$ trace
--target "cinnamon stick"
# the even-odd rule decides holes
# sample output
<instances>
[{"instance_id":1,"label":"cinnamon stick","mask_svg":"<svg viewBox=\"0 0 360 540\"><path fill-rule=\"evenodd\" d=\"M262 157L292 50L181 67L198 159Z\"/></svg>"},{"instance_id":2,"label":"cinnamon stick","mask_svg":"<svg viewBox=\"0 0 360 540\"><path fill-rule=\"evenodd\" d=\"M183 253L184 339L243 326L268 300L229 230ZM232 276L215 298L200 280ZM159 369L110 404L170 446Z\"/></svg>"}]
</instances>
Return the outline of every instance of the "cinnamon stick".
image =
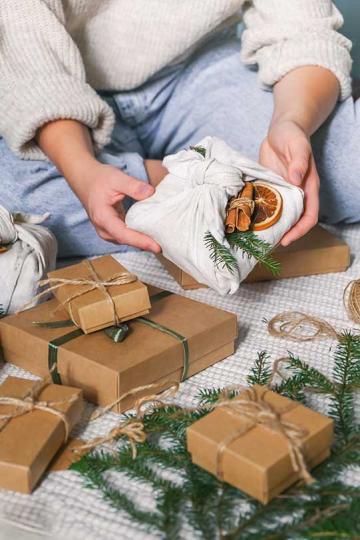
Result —
<instances>
[{"instance_id":1,"label":"cinnamon stick","mask_svg":"<svg viewBox=\"0 0 360 540\"><path fill-rule=\"evenodd\" d=\"M225 229L227 233L231 233L237 230L243 232L249 230L251 222L251 218L254 210L254 191L252 182L245 182L243 189L238 193L237 197L233 197L229 200L225 225Z\"/></svg>"}]
</instances>

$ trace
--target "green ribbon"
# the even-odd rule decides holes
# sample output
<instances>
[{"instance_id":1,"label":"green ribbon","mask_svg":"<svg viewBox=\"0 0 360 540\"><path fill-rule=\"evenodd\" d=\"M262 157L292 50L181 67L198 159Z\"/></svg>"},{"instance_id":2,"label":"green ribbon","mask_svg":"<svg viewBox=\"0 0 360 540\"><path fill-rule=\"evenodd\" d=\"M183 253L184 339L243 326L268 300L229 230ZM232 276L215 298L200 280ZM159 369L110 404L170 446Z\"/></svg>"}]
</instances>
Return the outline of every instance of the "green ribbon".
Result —
<instances>
[{"instance_id":1,"label":"green ribbon","mask_svg":"<svg viewBox=\"0 0 360 540\"><path fill-rule=\"evenodd\" d=\"M48 355L48 365L51 376L54 384L62 384L61 378L57 368L58 348L68 342L84 334L81 329L77 329L65 335L55 339L49 342Z\"/></svg>"},{"instance_id":2,"label":"green ribbon","mask_svg":"<svg viewBox=\"0 0 360 540\"><path fill-rule=\"evenodd\" d=\"M48 366L54 384L62 384L61 377L57 369L58 348L70 341L85 334L82 330L78 328L73 331L49 342L48 355ZM189 366L189 348L187 338L165 326L144 317L138 317L133 320L139 322L170 336L181 342L183 350L183 370L181 378L181 382L187 378ZM104 330L105 334L109 337L116 343L120 343L125 339L129 332L129 328L128 324L124 323L118 326L113 326ZM42 328L57 328L73 326L72 320L62 320L64 321L44 322L34 322L33 324ZM162 291L150 297L153 303L173 294L169 291Z\"/></svg>"},{"instance_id":3,"label":"green ribbon","mask_svg":"<svg viewBox=\"0 0 360 540\"><path fill-rule=\"evenodd\" d=\"M182 345L183 351L183 370L181 378L181 382L187 378L189 366L189 348L187 338L176 332L162 325L144 317L137 317L136 321L144 324L150 327L158 330L180 341Z\"/></svg>"}]
</instances>

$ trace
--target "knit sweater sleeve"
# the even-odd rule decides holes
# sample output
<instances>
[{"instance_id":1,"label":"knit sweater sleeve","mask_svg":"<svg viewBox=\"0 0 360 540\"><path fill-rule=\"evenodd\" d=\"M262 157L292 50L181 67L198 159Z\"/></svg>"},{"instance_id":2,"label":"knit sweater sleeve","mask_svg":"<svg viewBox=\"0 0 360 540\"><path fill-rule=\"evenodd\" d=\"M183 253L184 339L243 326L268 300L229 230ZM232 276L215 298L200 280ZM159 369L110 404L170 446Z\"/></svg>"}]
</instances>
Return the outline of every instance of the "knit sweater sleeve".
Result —
<instances>
[{"instance_id":1,"label":"knit sweater sleeve","mask_svg":"<svg viewBox=\"0 0 360 540\"><path fill-rule=\"evenodd\" d=\"M91 129L95 150L101 149L109 140L113 125L113 113L111 109L86 82L85 71L79 51L65 27L65 16L61 0L0 0L0 133L6 140L11 149L19 156L26 159L42 159L47 158L36 144L35 137L38 128L50 121L61 119L71 119L79 121Z\"/></svg>"},{"instance_id":2,"label":"knit sweater sleeve","mask_svg":"<svg viewBox=\"0 0 360 540\"><path fill-rule=\"evenodd\" d=\"M351 41L336 31L343 25L343 19L340 12L330 0L253 0L252 4L245 13L244 20L246 28L243 34L242 51L242 59L247 64L257 64L259 69L259 77L262 83L272 86L290 71L296 68L307 65L321 66L332 71L339 81L341 89L340 99L346 99L351 93Z\"/></svg>"}]
</instances>

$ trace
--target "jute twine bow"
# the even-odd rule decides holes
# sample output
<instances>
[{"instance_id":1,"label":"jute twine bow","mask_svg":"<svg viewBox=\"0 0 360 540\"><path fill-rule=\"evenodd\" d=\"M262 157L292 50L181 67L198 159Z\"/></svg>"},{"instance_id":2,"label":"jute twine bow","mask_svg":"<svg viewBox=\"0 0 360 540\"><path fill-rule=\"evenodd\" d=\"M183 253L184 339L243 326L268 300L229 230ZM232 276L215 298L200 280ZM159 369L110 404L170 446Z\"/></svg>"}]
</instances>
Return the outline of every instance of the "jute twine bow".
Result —
<instances>
[{"instance_id":1,"label":"jute twine bow","mask_svg":"<svg viewBox=\"0 0 360 540\"><path fill-rule=\"evenodd\" d=\"M303 451L303 439L307 435L307 431L302 429L294 423L283 420L282 415L289 411L277 412L265 399L266 392L260 397L254 388L251 388L246 390L241 398L231 399L226 398L222 399L214 405L214 408L220 408L230 415L237 417L240 415L250 422L238 430L233 432L220 443L217 452L217 476L222 482L224 479L223 460L225 451L233 441L241 437L256 426L262 426L281 435L286 439L293 468L307 484L313 483L314 479L309 472L307 468Z\"/></svg>"},{"instance_id":2,"label":"jute twine bow","mask_svg":"<svg viewBox=\"0 0 360 540\"><path fill-rule=\"evenodd\" d=\"M60 278L55 277L42 280L38 283L42 287L47 286L47 288L33 298L29 304L26 304L23 309L27 307L35 301L65 285L80 286L85 286L85 288L67 297L62 303L68 306L70 316L76 326L79 326L73 315L71 302L75 299L87 293L96 289L102 292L105 298L112 308L114 325L118 325L120 321L118 317L114 300L108 290L110 286L122 285L134 282L138 278L133 274L127 271L117 273L106 280L102 280L97 273L91 261L87 259L81 262L88 270L90 277L82 277L74 279Z\"/></svg>"},{"instance_id":3,"label":"jute twine bow","mask_svg":"<svg viewBox=\"0 0 360 540\"><path fill-rule=\"evenodd\" d=\"M327 322L321 319L316 318L301 312L293 311L289 311L278 314L268 322L268 331L272 336L289 339L294 341L301 342L310 341L327 338L338 339L339 336L336 330Z\"/></svg>"},{"instance_id":4,"label":"jute twine bow","mask_svg":"<svg viewBox=\"0 0 360 540\"><path fill-rule=\"evenodd\" d=\"M104 436L95 438L73 449L73 452L78 453L86 452L106 443L114 443L119 437L123 436L127 438L131 446L133 460L137 455L137 444L145 442L146 436L142 419L144 415L144 407L150 405L158 407L166 407L165 399L174 396L179 387L179 383L174 381L168 389L163 392L160 399L158 394L150 394L138 399L135 403L134 407L136 415L133 419L126 420L121 423ZM115 406L127 397L148 390L152 390L159 387L157 383L137 387L121 395L118 399L101 409L96 410L91 416L90 420L95 420L101 417L108 412Z\"/></svg>"},{"instance_id":5,"label":"jute twine bow","mask_svg":"<svg viewBox=\"0 0 360 540\"><path fill-rule=\"evenodd\" d=\"M251 215L254 211L255 207L255 201L247 197L238 197L240 198L235 198L230 201L229 204L228 212L231 210L235 209L239 209L244 210L250 207L250 211Z\"/></svg>"},{"instance_id":6,"label":"jute twine bow","mask_svg":"<svg viewBox=\"0 0 360 540\"><path fill-rule=\"evenodd\" d=\"M349 318L358 324L360 324L360 279L356 279L348 283L344 291L343 298L344 305L347 311Z\"/></svg>"},{"instance_id":7,"label":"jute twine bow","mask_svg":"<svg viewBox=\"0 0 360 540\"><path fill-rule=\"evenodd\" d=\"M62 420L65 430L64 442L66 443L69 437L70 429L69 421L65 413L56 408L64 404L69 404L73 402L77 399L77 396L75 395L68 399L59 401L37 401L37 397L44 388L50 384L50 378L37 382L32 388L30 388L23 398L8 397L8 396L0 397L0 405L7 405L14 408L9 413L0 414L0 431L6 426L9 421L13 419L31 412L35 410L38 410L52 414L58 417Z\"/></svg>"}]
</instances>

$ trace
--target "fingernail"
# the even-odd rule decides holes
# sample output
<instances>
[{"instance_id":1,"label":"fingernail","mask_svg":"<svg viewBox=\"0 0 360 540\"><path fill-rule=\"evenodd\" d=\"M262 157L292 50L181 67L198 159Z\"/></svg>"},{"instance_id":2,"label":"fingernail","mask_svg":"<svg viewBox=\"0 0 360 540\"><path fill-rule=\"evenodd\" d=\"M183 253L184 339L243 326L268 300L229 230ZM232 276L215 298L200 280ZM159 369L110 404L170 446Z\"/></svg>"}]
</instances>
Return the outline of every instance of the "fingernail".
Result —
<instances>
[{"instance_id":1,"label":"fingernail","mask_svg":"<svg viewBox=\"0 0 360 540\"><path fill-rule=\"evenodd\" d=\"M148 184L143 184L140 189L141 193L145 195L149 195L153 194L154 189L153 188L153 187Z\"/></svg>"}]
</instances>

